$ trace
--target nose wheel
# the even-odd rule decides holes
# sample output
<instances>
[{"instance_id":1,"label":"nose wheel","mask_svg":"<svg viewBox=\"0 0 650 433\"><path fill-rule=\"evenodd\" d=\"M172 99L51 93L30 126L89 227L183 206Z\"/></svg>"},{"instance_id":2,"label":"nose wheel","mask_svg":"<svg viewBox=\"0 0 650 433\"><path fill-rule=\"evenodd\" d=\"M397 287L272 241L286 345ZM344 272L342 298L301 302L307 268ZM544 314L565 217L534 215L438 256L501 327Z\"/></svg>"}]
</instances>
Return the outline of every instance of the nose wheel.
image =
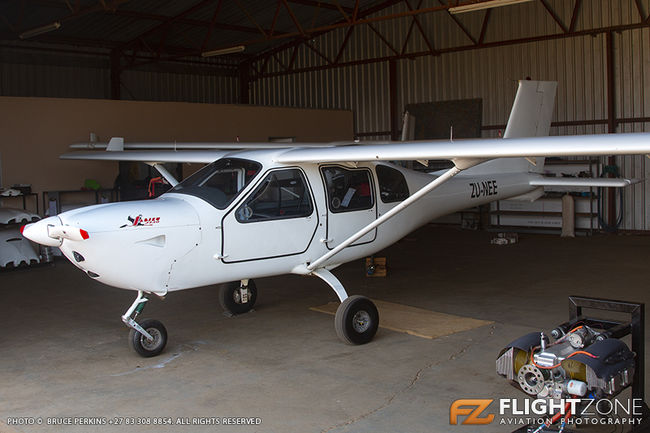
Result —
<instances>
[{"instance_id":1,"label":"nose wheel","mask_svg":"<svg viewBox=\"0 0 650 433\"><path fill-rule=\"evenodd\" d=\"M143 311L145 305L148 300L144 295L142 291L138 291L138 296L132 305L122 317L122 320L131 330L129 334L129 342L132 348L142 357L151 357L156 356L162 352L166 345L167 341L167 332L165 327L160 321L152 319L144 319L139 323L135 321L136 317Z\"/></svg>"},{"instance_id":2,"label":"nose wheel","mask_svg":"<svg viewBox=\"0 0 650 433\"><path fill-rule=\"evenodd\" d=\"M222 284L220 287L219 296L220 304L227 313L234 315L242 314L250 311L253 307L256 301L257 295L257 289L253 279L244 280Z\"/></svg>"},{"instance_id":3,"label":"nose wheel","mask_svg":"<svg viewBox=\"0 0 650 433\"><path fill-rule=\"evenodd\" d=\"M140 326L153 338L149 339L137 330L131 329L129 333L129 342L132 348L142 357L151 357L156 356L161 353L165 346L167 341L167 332L165 327L160 321L152 319L146 319L140 322Z\"/></svg>"}]
</instances>

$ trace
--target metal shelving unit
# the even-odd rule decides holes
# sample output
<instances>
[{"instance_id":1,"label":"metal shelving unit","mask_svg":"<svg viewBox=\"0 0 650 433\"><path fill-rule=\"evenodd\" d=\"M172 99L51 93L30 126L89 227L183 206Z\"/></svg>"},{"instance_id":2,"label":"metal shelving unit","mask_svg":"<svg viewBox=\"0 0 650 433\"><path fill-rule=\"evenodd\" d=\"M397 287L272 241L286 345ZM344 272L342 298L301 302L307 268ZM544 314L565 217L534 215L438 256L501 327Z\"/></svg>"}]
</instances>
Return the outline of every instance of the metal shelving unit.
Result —
<instances>
[{"instance_id":1,"label":"metal shelving unit","mask_svg":"<svg viewBox=\"0 0 650 433\"><path fill-rule=\"evenodd\" d=\"M91 204L96 204L103 203L102 197L107 197L109 202L119 201L119 195L117 191L113 189L101 189L97 190L77 190L55 191L43 191L42 196L42 201L44 212L49 209L49 201L56 201L56 214L61 213L63 204L63 197L73 195L80 196L84 195L93 197L94 201L85 200L83 201L75 201L68 204L83 206Z\"/></svg>"},{"instance_id":2,"label":"metal shelving unit","mask_svg":"<svg viewBox=\"0 0 650 433\"><path fill-rule=\"evenodd\" d=\"M561 229L562 208L561 201L562 196L568 193L574 197L575 201L576 233L592 235L598 228L598 198L597 191L592 187L579 188L571 187L544 187L545 195L533 202L506 200L492 202L490 210L491 229L525 232L560 233ZM598 158L592 159L571 160L561 159L547 159L545 166L546 175L553 173L559 177L563 174L575 174L588 171L593 179L599 177L601 172L601 163Z\"/></svg>"}]
</instances>

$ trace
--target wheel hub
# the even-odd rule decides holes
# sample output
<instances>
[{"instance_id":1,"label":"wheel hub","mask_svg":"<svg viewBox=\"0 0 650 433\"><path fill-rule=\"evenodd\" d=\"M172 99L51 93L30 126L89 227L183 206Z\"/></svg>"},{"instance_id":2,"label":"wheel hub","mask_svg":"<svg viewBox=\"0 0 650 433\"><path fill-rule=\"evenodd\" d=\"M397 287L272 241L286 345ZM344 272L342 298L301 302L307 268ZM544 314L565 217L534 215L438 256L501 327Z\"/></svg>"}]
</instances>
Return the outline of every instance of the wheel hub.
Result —
<instances>
[{"instance_id":1,"label":"wheel hub","mask_svg":"<svg viewBox=\"0 0 650 433\"><path fill-rule=\"evenodd\" d=\"M249 302L250 300L250 292L248 288L249 287L242 287L238 289L233 291L233 299L236 304L245 304Z\"/></svg>"},{"instance_id":2,"label":"wheel hub","mask_svg":"<svg viewBox=\"0 0 650 433\"><path fill-rule=\"evenodd\" d=\"M363 333L369 329L371 321L370 316L365 310L361 310L356 312L352 320L352 325L355 331L359 333Z\"/></svg>"},{"instance_id":3,"label":"wheel hub","mask_svg":"<svg viewBox=\"0 0 650 433\"><path fill-rule=\"evenodd\" d=\"M147 350L152 351L158 348L161 342L161 334L159 330L155 328L150 328L145 330L154 338L151 340L149 340L142 334L140 340L143 347Z\"/></svg>"}]
</instances>

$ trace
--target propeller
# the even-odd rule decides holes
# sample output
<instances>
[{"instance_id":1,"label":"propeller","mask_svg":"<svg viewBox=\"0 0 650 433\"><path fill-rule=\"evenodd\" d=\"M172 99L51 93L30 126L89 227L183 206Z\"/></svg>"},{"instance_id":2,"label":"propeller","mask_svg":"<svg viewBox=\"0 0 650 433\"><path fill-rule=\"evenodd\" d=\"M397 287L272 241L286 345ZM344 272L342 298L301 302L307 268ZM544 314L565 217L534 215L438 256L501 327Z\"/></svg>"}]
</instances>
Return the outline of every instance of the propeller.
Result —
<instances>
[{"instance_id":1,"label":"propeller","mask_svg":"<svg viewBox=\"0 0 650 433\"><path fill-rule=\"evenodd\" d=\"M61 221L58 217L54 216L21 227L21 232L25 238L42 245L59 247L64 239L75 241L81 241L89 239L89 235L87 231L78 227L63 225Z\"/></svg>"}]
</instances>

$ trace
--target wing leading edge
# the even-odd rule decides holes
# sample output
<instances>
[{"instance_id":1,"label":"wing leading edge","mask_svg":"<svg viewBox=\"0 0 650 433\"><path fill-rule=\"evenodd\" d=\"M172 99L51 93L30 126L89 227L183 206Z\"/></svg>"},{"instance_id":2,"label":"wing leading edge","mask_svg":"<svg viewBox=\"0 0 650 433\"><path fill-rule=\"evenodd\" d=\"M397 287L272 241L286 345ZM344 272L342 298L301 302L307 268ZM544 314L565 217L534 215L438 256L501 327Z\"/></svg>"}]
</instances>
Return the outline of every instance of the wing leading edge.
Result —
<instances>
[{"instance_id":1,"label":"wing leading edge","mask_svg":"<svg viewBox=\"0 0 650 433\"><path fill-rule=\"evenodd\" d=\"M650 133L615 134L541 137L447 140L428 140L366 144L346 143L330 143L328 147L302 147L302 143L294 143L295 148L286 146L287 150L274 149L274 162L286 164L301 163L345 162L417 160L434 159L445 159L453 161L460 167L466 161L472 161L472 165L478 162L499 158L535 157L550 156L650 155ZM62 159L137 161L152 163L181 162L200 163L210 163L232 152L232 150L181 150L87 151L72 152L61 155Z\"/></svg>"},{"instance_id":2,"label":"wing leading edge","mask_svg":"<svg viewBox=\"0 0 650 433\"><path fill-rule=\"evenodd\" d=\"M155 151L150 151L80 151L67 153L60 156L61 159L74 160L118 161L126 161L143 162L149 164L182 162L191 163L210 163L225 156L231 151L205 150L181 150L177 151L169 150L161 150Z\"/></svg>"},{"instance_id":3,"label":"wing leading edge","mask_svg":"<svg viewBox=\"0 0 650 433\"><path fill-rule=\"evenodd\" d=\"M445 159L450 160L488 160L498 158L507 158L549 156L580 156L650 154L650 133L629 133L619 134L511 138L448 140L429 140L397 142L367 145L353 145L338 147L292 149L278 155L274 160L279 163L322 162L353 162L387 160Z\"/></svg>"}]
</instances>

